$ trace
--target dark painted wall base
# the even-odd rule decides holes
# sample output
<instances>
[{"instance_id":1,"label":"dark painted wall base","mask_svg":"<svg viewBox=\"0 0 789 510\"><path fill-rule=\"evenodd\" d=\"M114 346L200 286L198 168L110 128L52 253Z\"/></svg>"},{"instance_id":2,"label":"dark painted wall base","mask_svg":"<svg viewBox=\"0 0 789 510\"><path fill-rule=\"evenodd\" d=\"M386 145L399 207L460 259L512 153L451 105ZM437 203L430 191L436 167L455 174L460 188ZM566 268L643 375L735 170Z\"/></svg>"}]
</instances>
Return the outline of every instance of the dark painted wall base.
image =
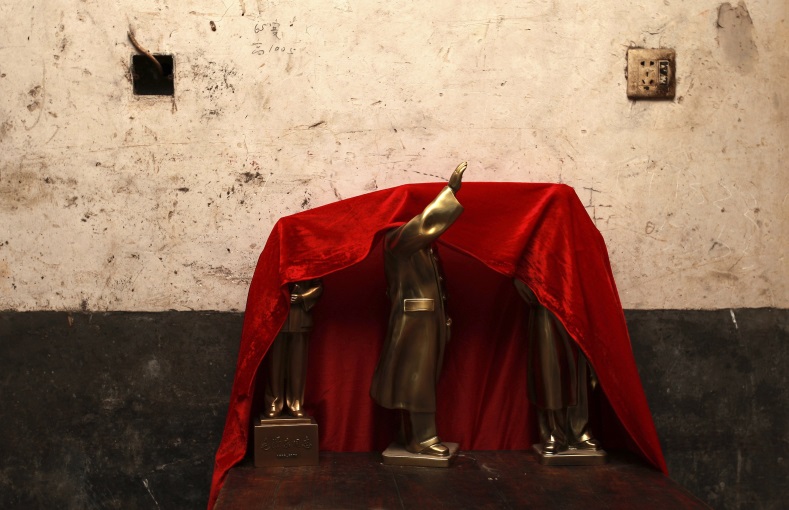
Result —
<instances>
[{"instance_id":1,"label":"dark painted wall base","mask_svg":"<svg viewBox=\"0 0 789 510\"><path fill-rule=\"evenodd\" d=\"M65 312L0 312L0 508L203 508L206 504L214 454L222 432L241 331L242 314L195 312L70 314ZM789 490L789 432L786 405L789 400L786 369L789 365L789 310L743 309L712 311L626 311L635 353L672 477L715 508L784 508Z\"/></svg>"},{"instance_id":2,"label":"dark painted wall base","mask_svg":"<svg viewBox=\"0 0 789 510\"><path fill-rule=\"evenodd\" d=\"M51 312L19 313L0 313L0 467L0 508L30 509L37 508L83 509L88 508L205 508L214 456L222 431L233 377L242 321L240 313L130 313L74 314Z\"/></svg>"},{"instance_id":3,"label":"dark painted wall base","mask_svg":"<svg viewBox=\"0 0 789 510\"><path fill-rule=\"evenodd\" d=\"M789 428L787 408L789 401L789 310L741 309L712 311L627 311L626 315L635 355L667 461L671 477L713 507L723 509L784 509L789 503Z\"/></svg>"}]
</instances>

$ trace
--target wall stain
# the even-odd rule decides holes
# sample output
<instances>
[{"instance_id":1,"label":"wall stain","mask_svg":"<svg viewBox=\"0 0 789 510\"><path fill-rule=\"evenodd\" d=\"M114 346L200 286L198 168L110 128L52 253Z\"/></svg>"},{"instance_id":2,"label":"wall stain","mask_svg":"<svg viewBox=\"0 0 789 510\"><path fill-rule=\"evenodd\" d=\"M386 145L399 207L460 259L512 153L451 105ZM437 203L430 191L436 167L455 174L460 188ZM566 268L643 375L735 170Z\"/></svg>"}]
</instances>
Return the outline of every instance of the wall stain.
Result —
<instances>
[{"instance_id":1,"label":"wall stain","mask_svg":"<svg viewBox=\"0 0 789 510\"><path fill-rule=\"evenodd\" d=\"M42 61L42 76L40 85L36 85L29 90L28 95L34 100L28 104L27 109L31 112L39 111L34 122L30 126L24 125L26 131L32 130L40 121L44 110L43 106L45 102L46 94L46 66Z\"/></svg>"},{"instance_id":2,"label":"wall stain","mask_svg":"<svg viewBox=\"0 0 789 510\"><path fill-rule=\"evenodd\" d=\"M2 142L11 130L13 126L12 122L8 120L7 120L0 124L0 142Z\"/></svg>"},{"instance_id":3,"label":"wall stain","mask_svg":"<svg viewBox=\"0 0 789 510\"><path fill-rule=\"evenodd\" d=\"M302 210L306 210L310 208L311 198L308 193L307 193L300 206Z\"/></svg>"},{"instance_id":4,"label":"wall stain","mask_svg":"<svg viewBox=\"0 0 789 510\"><path fill-rule=\"evenodd\" d=\"M727 57L739 71L744 73L752 70L755 62L758 58L758 50L754 40L753 23L745 3L740 1L736 8L727 2L720 5L718 12L717 24L718 32L717 40L719 46Z\"/></svg>"},{"instance_id":5,"label":"wall stain","mask_svg":"<svg viewBox=\"0 0 789 510\"><path fill-rule=\"evenodd\" d=\"M368 192L371 192L377 190L378 188L377 178L375 177L370 181L364 185L363 189Z\"/></svg>"},{"instance_id":6,"label":"wall stain","mask_svg":"<svg viewBox=\"0 0 789 510\"><path fill-rule=\"evenodd\" d=\"M233 79L238 75L237 69L226 63L222 63L211 61L204 64L193 64L191 67L193 81L197 83L204 82L208 84L203 90L204 94L210 99L216 99L216 97L226 92L235 93L235 89L236 85Z\"/></svg>"},{"instance_id":7,"label":"wall stain","mask_svg":"<svg viewBox=\"0 0 789 510\"><path fill-rule=\"evenodd\" d=\"M711 277L719 280L730 281L738 281L739 277L731 272L725 271L712 270L708 273Z\"/></svg>"},{"instance_id":8,"label":"wall stain","mask_svg":"<svg viewBox=\"0 0 789 510\"><path fill-rule=\"evenodd\" d=\"M237 178L237 182L249 183L254 180L262 179L262 175L257 171L253 173L251 172L244 172L240 174Z\"/></svg>"},{"instance_id":9,"label":"wall stain","mask_svg":"<svg viewBox=\"0 0 789 510\"><path fill-rule=\"evenodd\" d=\"M50 202L54 196L52 191L41 175L47 168L46 164L42 162L36 163L22 163L13 168L7 167L0 169L0 203L0 210L13 211L20 209L31 209L43 203Z\"/></svg>"},{"instance_id":10,"label":"wall stain","mask_svg":"<svg viewBox=\"0 0 789 510\"><path fill-rule=\"evenodd\" d=\"M35 111L41 107L41 102L40 98L42 90L42 86L38 85L32 88L28 91L28 95L34 100L27 105L27 109L31 112Z\"/></svg>"},{"instance_id":11,"label":"wall stain","mask_svg":"<svg viewBox=\"0 0 789 510\"><path fill-rule=\"evenodd\" d=\"M200 268L204 269L207 276L224 279L236 284L248 285L252 278L242 276L238 276L230 269L224 266L209 266L206 268Z\"/></svg>"}]
</instances>

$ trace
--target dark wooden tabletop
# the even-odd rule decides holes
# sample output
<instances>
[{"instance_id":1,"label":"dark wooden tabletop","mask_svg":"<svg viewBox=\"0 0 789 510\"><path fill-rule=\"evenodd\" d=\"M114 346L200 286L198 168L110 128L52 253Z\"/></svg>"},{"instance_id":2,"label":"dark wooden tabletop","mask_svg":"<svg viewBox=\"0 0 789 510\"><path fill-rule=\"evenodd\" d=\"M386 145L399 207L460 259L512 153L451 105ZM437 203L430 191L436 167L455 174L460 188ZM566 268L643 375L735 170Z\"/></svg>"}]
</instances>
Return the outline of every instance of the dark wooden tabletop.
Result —
<instances>
[{"instance_id":1,"label":"dark wooden tabletop","mask_svg":"<svg viewBox=\"0 0 789 510\"><path fill-rule=\"evenodd\" d=\"M400 467L383 465L379 453L320 453L320 466L279 468L256 468L249 463L243 463L230 471L216 503L216 510L255 509L516 509L522 508L545 509L705 509L709 507L667 477L629 454L612 454L608 463L601 466L579 466L549 467L540 465L531 451L467 451L460 453L449 468Z\"/></svg>"}]
</instances>

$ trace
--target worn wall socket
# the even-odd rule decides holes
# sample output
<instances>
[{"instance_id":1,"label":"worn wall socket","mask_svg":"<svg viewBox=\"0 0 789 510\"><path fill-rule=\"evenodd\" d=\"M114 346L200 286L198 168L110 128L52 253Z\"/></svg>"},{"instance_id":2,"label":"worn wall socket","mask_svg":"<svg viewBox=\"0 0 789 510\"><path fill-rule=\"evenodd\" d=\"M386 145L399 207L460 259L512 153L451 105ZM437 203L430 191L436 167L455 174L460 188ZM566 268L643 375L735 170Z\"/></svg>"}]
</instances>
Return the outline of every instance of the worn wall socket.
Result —
<instances>
[{"instance_id":1,"label":"worn wall socket","mask_svg":"<svg viewBox=\"0 0 789 510\"><path fill-rule=\"evenodd\" d=\"M633 99L672 99L675 95L675 72L676 68L675 59L675 51L671 49L659 49L629 48L627 54L627 97Z\"/></svg>"}]
</instances>

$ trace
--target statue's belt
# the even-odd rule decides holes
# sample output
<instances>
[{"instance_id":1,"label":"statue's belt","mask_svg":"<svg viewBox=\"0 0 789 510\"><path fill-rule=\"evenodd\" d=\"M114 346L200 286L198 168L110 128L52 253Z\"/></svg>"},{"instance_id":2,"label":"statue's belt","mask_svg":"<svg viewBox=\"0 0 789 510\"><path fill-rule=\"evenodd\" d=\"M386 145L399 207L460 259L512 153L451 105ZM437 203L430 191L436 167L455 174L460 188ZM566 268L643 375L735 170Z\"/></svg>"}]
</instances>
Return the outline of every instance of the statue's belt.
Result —
<instances>
[{"instance_id":1,"label":"statue's belt","mask_svg":"<svg viewBox=\"0 0 789 510\"><path fill-rule=\"evenodd\" d=\"M431 298L409 298L403 300L403 312L410 312L435 311L435 300Z\"/></svg>"},{"instance_id":2,"label":"statue's belt","mask_svg":"<svg viewBox=\"0 0 789 510\"><path fill-rule=\"evenodd\" d=\"M409 298L403 300L403 308L404 312L431 312L435 311L435 300L431 298ZM452 324L451 318L447 317L446 320L446 326L449 328Z\"/></svg>"}]
</instances>

